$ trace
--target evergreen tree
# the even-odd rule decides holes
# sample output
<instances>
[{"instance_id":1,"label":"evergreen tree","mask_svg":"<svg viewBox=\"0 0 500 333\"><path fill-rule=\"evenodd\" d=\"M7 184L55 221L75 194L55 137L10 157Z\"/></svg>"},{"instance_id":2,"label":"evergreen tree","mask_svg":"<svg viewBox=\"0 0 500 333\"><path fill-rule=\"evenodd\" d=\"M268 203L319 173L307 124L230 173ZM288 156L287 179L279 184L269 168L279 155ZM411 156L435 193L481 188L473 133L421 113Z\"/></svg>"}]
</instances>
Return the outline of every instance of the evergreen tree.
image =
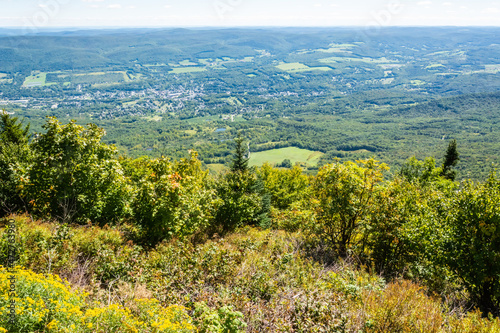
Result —
<instances>
[{"instance_id":1,"label":"evergreen tree","mask_svg":"<svg viewBox=\"0 0 500 333\"><path fill-rule=\"evenodd\" d=\"M217 190L219 198L222 198L222 204L217 211L216 220L216 232L224 234L244 225L259 225L267 228L270 224L269 216L270 206L270 196L265 191L263 181L256 174L253 169L248 167L248 157L247 150L243 143L243 139L240 133L238 133L234 154L233 162L231 166L231 172L229 172L220 179Z\"/></svg>"},{"instance_id":2,"label":"evergreen tree","mask_svg":"<svg viewBox=\"0 0 500 333\"><path fill-rule=\"evenodd\" d=\"M442 176L450 180L454 181L456 176L456 171L451 168L455 167L459 160L459 154L457 150L456 141L454 138L449 144L445 155L443 164L442 169Z\"/></svg>"},{"instance_id":3,"label":"evergreen tree","mask_svg":"<svg viewBox=\"0 0 500 333\"><path fill-rule=\"evenodd\" d=\"M0 121L0 138L2 143L25 144L27 143L29 138L28 134L29 130L29 123L24 129L21 122L19 122L17 117L12 117L4 111L2 111Z\"/></svg>"},{"instance_id":4,"label":"evergreen tree","mask_svg":"<svg viewBox=\"0 0 500 333\"><path fill-rule=\"evenodd\" d=\"M240 132L239 131L237 137L235 140L236 145L235 150L233 161L231 168L232 173L233 172L244 172L248 171L248 160L249 162L248 156L247 158L248 153L243 143L243 137L242 137Z\"/></svg>"}]
</instances>

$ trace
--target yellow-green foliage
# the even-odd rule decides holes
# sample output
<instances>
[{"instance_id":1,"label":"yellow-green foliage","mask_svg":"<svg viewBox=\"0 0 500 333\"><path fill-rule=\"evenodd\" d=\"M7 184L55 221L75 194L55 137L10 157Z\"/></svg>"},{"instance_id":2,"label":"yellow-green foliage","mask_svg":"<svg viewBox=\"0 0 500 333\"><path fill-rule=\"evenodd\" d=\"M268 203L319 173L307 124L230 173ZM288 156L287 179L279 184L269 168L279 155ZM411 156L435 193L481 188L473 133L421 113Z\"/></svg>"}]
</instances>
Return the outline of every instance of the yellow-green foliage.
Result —
<instances>
[{"instance_id":1,"label":"yellow-green foliage","mask_svg":"<svg viewBox=\"0 0 500 333\"><path fill-rule=\"evenodd\" d=\"M322 240L330 243L333 251L341 255L345 255L347 251L360 245L363 238L363 228L373 206L375 194L378 190L383 179L383 172L389 169L386 164L382 164L372 159L362 161L342 163L338 162L322 166L313 182L313 195L317 200L317 222L312 233Z\"/></svg>"},{"instance_id":2,"label":"yellow-green foliage","mask_svg":"<svg viewBox=\"0 0 500 333\"><path fill-rule=\"evenodd\" d=\"M28 270L19 270L17 274L18 307L20 322L34 332L195 332L194 324L201 332L241 332L247 324L246 332L310 332L314 331L377 332L500 332L500 321L482 318L479 312L466 313L458 308L448 308L439 299L428 296L426 290L415 284L404 280L387 284L377 275L341 260L327 267L314 260L315 253L308 247L300 233L295 233L246 227L221 239L195 245L187 241L171 240L145 252L128 243L118 229L94 227L73 227L57 229L47 223L41 223L22 217L15 217L18 230L18 241L34 246L32 251L26 245L24 261L39 272L48 271L47 255L55 247L57 255L53 255L52 270L66 275L76 269L83 269L88 278L83 284L90 295L71 290L68 283L51 274L36 274ZM0 294L1 324L6 322L8 298L2 297L7 292L6 270L0 271ZM90 264L82 268L78 263L82 255L89 259ZM178 304L183 306L160 307L164 304ZM139 300L153 296L157 299Z\"/></svg>"},{"instance_id":3,"label":"yellow-green foliage","mask_svg":"<svg viewBox=\"0 0 500 333\"><path fill-rule=\"evenodd\" d=\"M296 165L291 169L282 170L274 168L266 162L257 172L262 179L266 190L271 196L271 202L274 207L281 209L286 209L295 202L300 201L307 197L309 193L308 187L309 183L309 179L307 175L302 174L302 169Z\"/></svg>"},{"instance_id":4,"label":"yellow-green foliage","mask_svg":"<svg viewBox=\"0 0 500 333\"><path fill-rule=\"evenodd\" d=\"M314 212L309 209L301 207L301 205L292 204L290 208L285 210L281 210L273 208L271 210L271 214L272 224L273 228L278 229L284 230L290 232L296 232L302 229L310 229L310 227L314 221Z\"/></svg>"},{"instance_id":5,"label":"yellow-green foliage","mask_svg":"<svg viewBox=\"0 0 500 333\"><path fill-rule=\"evenodd\" d=\"M191 152L190 158L182 159L178 162L172 163L167 159L162 158L150 161L147 165L148 174L140 180L136 197L132 204L134 217L139 225L144 228L148 241L154 244L161 240L176 237L185 237L206 229L212 220L220 201L216 197L215 190L209 187L208 171L203 171L196 152Z\"/></svg>"},{"instance_id":6,"label":"yellow-green foliage","mask_svg":"<svg viewBox=\"0 0 500 333\"><path fill-rule=\"evenodd\" d=\"M2 329L11 332L122 332L132 333L143 332L194 332L195 328L183 307L179 306L161 307L156 300L135 300L136 307L133 311L125 307L115 304L94 308L88 307L85 301L88 294L78 291L71 290L68 284L56 275L48 274L39 274L17 267L11 273L5 267L0 267L0 324ZM16 283L15 312L15 325L9 323L9 307L11 299L8 293L10 286L9 276L14 276Z\"/></svg>"},{"instance_id":7,"label":"yellow-green foliage","mask_svg":"<svg viewBox=\"0 0 500 333\"><path fill-rule=\"evenodd\" d=\"M427 296L423 287L406 280L389 283L386 288L379 290L364 290L361 301L354 305L358 310L358 328L364 327L364 332L398 332L402 333L419 332L454 332L471 332L500 332L500 320L494 319L482 318L480 312L476 311L464 314L460 311L453 313L447 312L440 300Z\"/></svg>"}]
</instances>

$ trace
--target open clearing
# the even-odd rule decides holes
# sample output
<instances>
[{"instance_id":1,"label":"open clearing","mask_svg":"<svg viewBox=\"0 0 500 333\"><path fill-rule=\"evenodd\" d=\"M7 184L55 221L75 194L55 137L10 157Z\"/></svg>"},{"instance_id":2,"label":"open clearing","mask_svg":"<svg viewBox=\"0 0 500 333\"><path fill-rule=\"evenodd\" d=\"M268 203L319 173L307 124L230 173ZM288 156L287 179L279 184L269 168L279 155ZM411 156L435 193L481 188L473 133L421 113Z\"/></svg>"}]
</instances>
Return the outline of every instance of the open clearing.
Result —
<instances>
[{"instance_id":1,"label":"open clearing","mask_svg":"<svg viewBox=\"0 0 500 333\"><path fill-rule=\"evenodd\" d=\"M495 74L499 72L500 72L500 64L494 64L492 65L485 65L485 72L487 73L491 73Z\"/></svg>"},{"instance_id":2,"label":"open clearing","mask_svg":"<svg viewBox=\"0 0 500 333\"><path fill-rule=\"evenodd\" d=\"M188 60L184 60L178 63L182 66L196 66L197 64L198 63L191 62L191 61L187 59Z\"/></svg>"},{"instance_id":3,"label":"open clearing","mask_svg":"<svg viewBox=\"0 0 500 333\"><path fill-rule=\"evenodd\" d=\"M46 85L51 84L65 84L66 82L74 84L89 84L95 86L103 86L111 84L116 84L130 81L136 79L136 77L129 77L125 71L116 71L104 72L99 72L80 73L62 72L54 72L46 73Z\"/></svg>"},{"instance_id":4,"label":"open clearing","mask_svg":"<svg viewBox=\"0 0 500 333\"><path fill-rule=\"evenodd\" d=\"M155 121L157 122L162 120L162 117L157 115L155 116L145 116L141 118L148 120L149 121Z\"/></svg>"},{"instance_id":5,"label":"open clearing","mask_svg":"<svg viewBox=\"0 0 500 333\"><path fill-rule=\"evenodd\" d=\"M221 173L225 171L229 170L229 168L223 164L207 164L207 166L211 172L216 173L216 174Z\"/></svg>"},{"instance_id":6,"label":"open clearing","mask_svg":"<svg viewBox=\"0 0 500 333\"><path fill-rule=\"evenodd\" d=\"M420 80L412 80L409 82L413 85L419 86L427 84L425 83L427 82Z\"/></svg>"},{"instance_id":7,"label":"open clearing","mask_svg":"<svg viewBox=\"0 0 500 333\"><path fill-rule=\"evenodd\" d=\"M329 67L310 67L304 64L296 62L297 63L281 63L280 65L274 66L282 70L293 73L294 72L316 71L314 70L322 71L328 71L333 69Z\"/></svg>"},{"instance_id":8,"label":"open clearing","mask_svg":"<svg viewBox=\"0 0 500 333\"><path fill-rule=\"evenodd\" d=\"M359 45L351 44L336 44L334 43L329 45L329 48L325 49L319 48L321 49L301 50L296 53L301 54L305 54L317 52L328 53L343 53L341 52L348 53L352 53L352 51L348 51L351 49L358 46Z\"/></svg>"},{"instance_id":9,"label":"open clearing","mask_svg":"<svg viewBox=\"0 0 500 333\"><path fill-rule=\"evenodd\" d=\"M428 66L426 66L426 69L436 69L442 67L446 67L442 64L438 63L434 64L432 64Z\"/></svg>"},{"instance_id":10,"label":"open clearing","mask_svg":"<svg viewBox=\"0 0 500 333\"><path fill-rule=\"evenodd\" d=\"M316 166L323 153L294 147L288 147L286 148L274 149L266 151L251 153L250 156L249 166L259 166L267 162L271 164L275 164L280 163L285 159L289 159L293 165L297 162L306 164L312 166Z\"/></svg>"},{"instance_id":11,"label":"open clearing","mask_svg":"<svg viewBox=\"0 0 500 333\"><path fill-rule=\"evenodd\" d=\"M46 83L46 79L47 73L43 72L40 72L27 77L26 78L23 84L24 87L28 87L43 86L47 85Z\"/></svg>"},{"instance_id":12,"label":"open clearing","mask_svg":"<svg viewBox=\"0 0 500 333\"><path fill-rule=\"evenodd\" d=\"M169 73L175 74L192 73L197 72L201 72L206 71L206 68L200 67L184 67L182 68L176 68L172 69Z\"/></svg>"},{"instance_id":13,"label":"open clearing","mask_svg":"<svg viewBox=\"0 0 500 333\"><path fill-rule=\"evenodd\" d=\"M361 58L345 57L329 57L327 58L319 59L319 63L320 62L328 64L332 63L353 62L361 62L375 64L379 64L390 63L395 62L384 57L377 59L366 57Z\"/></svg>"}]
</instances>

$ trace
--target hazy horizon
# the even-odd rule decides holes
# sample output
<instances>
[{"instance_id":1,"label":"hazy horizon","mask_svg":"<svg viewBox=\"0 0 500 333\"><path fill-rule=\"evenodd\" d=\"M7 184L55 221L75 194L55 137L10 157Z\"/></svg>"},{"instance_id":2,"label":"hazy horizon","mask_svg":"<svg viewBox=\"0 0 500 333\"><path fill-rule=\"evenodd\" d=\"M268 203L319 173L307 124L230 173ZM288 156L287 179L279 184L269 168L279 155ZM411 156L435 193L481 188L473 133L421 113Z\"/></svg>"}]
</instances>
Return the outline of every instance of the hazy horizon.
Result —
<instances>
[{"instance_id":1,"label":"hazy horizon","mask_svg":"<svg viewBox=\"0 0 500 333\"><path fill-rule=\"evenodd\" d=\"M319 0L308 2L304 0L277 0L272 2L260 0L197 0L178 2L167 0L145 0L140 2L128 0L39 0L17 1L8 0L3 2L0 17L0 27L5 28L39 29L48 28L66 29L79 28L210 28L243 27L365 27L369 26L418 27L500 27L500 4L486 0L477 1L473 4L462 0L448 1L433 1L427 0L410 2L401 0L379 1L358 0L347 3Z\"/></svg>"}]
</instances>

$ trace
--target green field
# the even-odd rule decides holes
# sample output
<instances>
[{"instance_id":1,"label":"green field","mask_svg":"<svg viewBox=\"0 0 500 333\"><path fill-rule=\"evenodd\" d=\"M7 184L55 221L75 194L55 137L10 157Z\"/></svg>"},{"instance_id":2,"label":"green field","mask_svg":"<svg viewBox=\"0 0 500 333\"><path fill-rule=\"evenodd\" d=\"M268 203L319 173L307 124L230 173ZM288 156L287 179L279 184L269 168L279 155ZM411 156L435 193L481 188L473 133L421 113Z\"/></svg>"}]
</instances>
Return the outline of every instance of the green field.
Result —
<instances>
[{"instance_id":1,"label":"green field","mask_svg":"<svg viewBox=\"0 0 500 333\"><path fill-rule=\"evenodd\" d=\"M213 173L217 174L220 173L224 172L229 170L229 168L223 164L207 164L208 169Z\"/></svg>"},{"instance_id":2,"label":"green field","mask_svg":"<svg viewBox=\"0 0 500 333\"><path fill-rule=\"evenodd\" d=\"M72 83L75 84L89 84L96 87L122 83L138 79L140 75L129 77L125 71L115 71L105 72L101 71L97 72L81 73L75 74L71 72L65 72L57 71L55 72L43 73L27 78L24 84L27 86L43 85L62 84L67 85ZM42 78L44 81L46 83L42 83Z\"/></svg>"},{"instance_id":3,"label":"green field","mask_svg":"<svg viewBox=\"0 0 500 333\"><path fill-rule=\"evenodd\" d=\"M293 165L297 162L306 164L310 166L316 166L319 160L323 153L294 147L286 147L288 148L273 149L271 150L253 153L250 154L249 166L259 166L266 162L273 164L281 163L285 159L289 159Z\"/></svg>"},{"instance_id":4,"label":"green field","mask_svg":"<svg viewBox=\"0 0 500 333\"><path fill-rule=\"evenodd\" d=\"M27 77L26 78L23 84L24 87L44 86L46 85L46 77L47 73L43 72L35 74Z\"/></svg>"},{"instance_id":5,"label":"green field","mask_svg":"<svg viewBox=\"0 0 500 333\"><path fill-rule=\"evenodd\" d=\"M176 74L191 73L197 72L201 72L206 71L206 68L200 67L183 67L181 68L175 68L168 73Z\"/></svg>"},{"instance_id":6,"label":"green field","mask_svg":"<svg viewBox=\"0 0 500 333\"><path fill-rule=\"evenodd\" d=\"M196 63L192 62L189 60L184 60L178 63L182 66L195 66L198 64Z\"/></svg>"},{"instance_id":7,"label":"green field","mask_svg":"<svg viewBox=\"0 0 500 333\"><path fill-rule=\"evenodd\" d=\"M426 83L425 81L419 80L412 80L409 82L413 85L419 86L421 85L425 85Z\"/></svg>"},{"instance_id":8,"label":"green field","mask_svg":"<svg viewBox=\"0 0 500 333\"><path fill-rule=\"evenodd\" d=\"M306 65L301 63L296 62L294 63L281 63L280 65L274 66L282 70L289 72L301 72L318 70L319 71L326 71L333 70L329 67L310 67Z\"/></svg>"},{"instance_id":9,"label":"green field","mask_svg":"<svg viewBox=\"0 0 500 333\"><path fill-rule=\"evenodd\" d=\"M155 116L145 116L141 118L148 120L149 121L157 121L157 122L162 120L162 117L157 115Z\"/></svg>"}]
</instances>

